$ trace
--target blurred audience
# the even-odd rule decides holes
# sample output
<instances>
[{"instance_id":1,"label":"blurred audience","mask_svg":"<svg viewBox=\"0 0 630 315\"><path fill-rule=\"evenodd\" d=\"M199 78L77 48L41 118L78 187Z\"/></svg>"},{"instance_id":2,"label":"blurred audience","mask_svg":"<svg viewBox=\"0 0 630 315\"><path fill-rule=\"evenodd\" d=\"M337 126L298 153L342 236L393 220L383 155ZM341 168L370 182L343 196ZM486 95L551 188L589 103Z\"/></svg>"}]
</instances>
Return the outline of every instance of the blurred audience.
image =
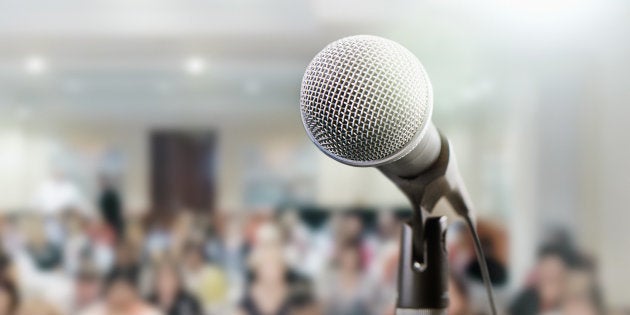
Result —
<instances>
[{"instance_id":1,"label":"blurred audience","mask_svg":"<svg viewBox=\"0 0 630 315\"><path fill-rule=\"evenodd\" d=\"M329 212L327 220L315 226L303 218L299 210L272 211L266 208L247 211L219 211L210 214L183 209L170 216L147 215L125 216L120 196L104 182L104 190L98 205L102 211L96 216L75 205L68 205L61 211L58 199L54 211L20 213L0 218L0 315L60 315L71 314L94 315L198 315L206 314L277 315L395 315L399 236L403 221L392 211L367 211ZM559 313L580 315L604 314L603 302L598 289L595 263L576 248L566 233L556 233L544 242L526 286L514 295L505 292L509 271L507 232L499 223L480 220L479 225L494 284L500 293L498 298L499 308L512 315L545 314ZM467 231L454 223L447 242L451 267L449 315L487 314L487 306L480 280L479 270Z\"/></svg>"}]
</instances>

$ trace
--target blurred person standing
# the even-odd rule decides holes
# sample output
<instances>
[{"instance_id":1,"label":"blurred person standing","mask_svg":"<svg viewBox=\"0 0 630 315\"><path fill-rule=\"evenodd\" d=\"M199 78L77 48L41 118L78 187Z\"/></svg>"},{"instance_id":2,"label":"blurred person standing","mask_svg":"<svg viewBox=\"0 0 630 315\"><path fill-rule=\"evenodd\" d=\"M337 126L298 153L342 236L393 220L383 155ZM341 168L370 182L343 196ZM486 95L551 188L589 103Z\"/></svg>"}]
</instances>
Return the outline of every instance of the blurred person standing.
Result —
<instances>
[{"instance_id":1,"label":"blurred person standing","mask_svg":"<svg viewBox=\"0 0 630 315\"><path fill-rule=\"evenodd\" d=\"M20 302L19 293L14 283L7 279L0 278L0 315L15 315L19 306Z\"/></svg>"},{"instance_id":2,"label":"blurred person standing","mask_svg":"<svg viewBox=\"0 0 630 315\"><path fill-rule=\"evenodd\" d=\"M163 261L156 266L153 276L153 288L149 300L166 315L203 315L203 309L197 298L186 290L182 281L179 271L173 262Z\"/></svg>"},{"instance_id":3,"label":"blurred person standing","mask_svg":"<svg viewBox=\"0 0 630 315\"><path fill-rule=\"evenodd\" d=\"M139 275L134 269L114 268L107 276L105 282L104 297L104 301L96 304L79 314L84 315L162 315L164 314L150 305L143 300L139 291L138 281Z\"/></svg>"},{"instance_id":4,"label":"blurred person standing","mask_svg":"<svg viewBox=\"0 0 630 315\"><path fill-rule=\"evenodd\" d=\"M248 315L289 315L300 306L299 302L312 294L309 281L291 270L288 265L284 255L280 230L274 225L266 222L257 229L254 246L250 258L250 280L247 286L244 296L241 300L237 314Z\"/></svg>"},{"instance_id":5,"label":"blurred person standing","mask_svg":"<svg viewBox=\"0 0 630 315\"><path fill-rule=\"evenodd\" d=\"M98 202L100 213L102 217L105 221L115 233L118 239L124 238L125 228L125 222L123 210L123 202L119 192L113 182L113 180L104 175L100 179L101 190Z\"/></svg>"}]
</instances>

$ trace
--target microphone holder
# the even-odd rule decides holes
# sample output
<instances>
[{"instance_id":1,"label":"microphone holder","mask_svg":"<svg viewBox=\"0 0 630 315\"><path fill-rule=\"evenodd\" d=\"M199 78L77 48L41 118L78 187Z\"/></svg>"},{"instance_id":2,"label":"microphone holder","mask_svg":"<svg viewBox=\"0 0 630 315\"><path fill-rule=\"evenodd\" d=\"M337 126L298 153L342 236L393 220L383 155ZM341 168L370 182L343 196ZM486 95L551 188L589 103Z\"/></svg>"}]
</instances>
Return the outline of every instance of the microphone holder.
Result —
<instances>
[{"instance_id":1,"label":"microphone holder","mask_svg":"<svg viewBox=\"0 0 630 315\"><path fill-rule=\"evenodd\" d=\"M427 218L424 231L424 263L420 264L417 260L413 245L415 241L413 228L408 223L403 226L401 242L401 249L398 276L398 295L396 307L396 315L440 315L445 314L449 303L448 290L448 266L444 238L447 225L446 216Z\"/></svg>"},{"instance_id":2,"label":"microphone holder","mask_svg":"<svg viewBox=\"0 0 630 315\"><path fill-rule=\"evenodd\" d=\"M441 151L436 161L428 169L413 177L401 177L388 172L384 169L379 169L401 189L410 201L413 207L413 215L409 222L404 225L402 233L400 261L399 265L397 315L445 314L448 306L448 268L445 244L445 235L447 223L446 217L429 217L438 201L443 197L447 200L458 214L472 222L471 215L472 204L459 173L450 142L441 134Z\"/></svg>"}]
</instances>

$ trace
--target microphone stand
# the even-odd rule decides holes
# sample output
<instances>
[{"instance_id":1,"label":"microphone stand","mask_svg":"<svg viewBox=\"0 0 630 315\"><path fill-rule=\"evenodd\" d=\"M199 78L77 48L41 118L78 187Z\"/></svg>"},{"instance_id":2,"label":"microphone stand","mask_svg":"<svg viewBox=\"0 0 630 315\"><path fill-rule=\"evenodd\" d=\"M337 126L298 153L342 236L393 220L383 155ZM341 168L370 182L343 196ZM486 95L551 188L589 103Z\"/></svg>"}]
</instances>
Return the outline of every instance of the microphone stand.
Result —
<instances>
[{"instance_id":1,"label":"microphone stand","mask_svg":"<svg viewBox=\"0 0 630 315\"><path fill-rule=\"evenodd\" d=\"M448 294L448 265L445 245L446 217L427 217L441 198L446 198L456 213L465 219L473 236L476 252L481 268L493 315L497 314L485 258L477 235L472 212L473 206L458 170L450 142L441 134L441 151L435 163L420 174L411 178L404 178L381 169L383 173L399 187L411 202L414 211L411 220L405 224L402 231L400 260L399 265L397 315L439 315L446 314L449 301Z\"/></svg>"},{"instance_id":2,"label":"microphone stand","mask_svg":"<svg viewBox=\"0 0 630 315\"><path fill-rule=\"evenodd\" d=\"M414 230L408 223L403 226L398 278L398 297L396 307L396 315L445 315L449 304L448 289L448 268L446 252L444 245L444 238L447 223L446 217L428 217L425 224L424 250L422 254L423 262L420 262L420 255L414 251L414 243L420 240L414 239Z\"/></svg>"}]
</instances>

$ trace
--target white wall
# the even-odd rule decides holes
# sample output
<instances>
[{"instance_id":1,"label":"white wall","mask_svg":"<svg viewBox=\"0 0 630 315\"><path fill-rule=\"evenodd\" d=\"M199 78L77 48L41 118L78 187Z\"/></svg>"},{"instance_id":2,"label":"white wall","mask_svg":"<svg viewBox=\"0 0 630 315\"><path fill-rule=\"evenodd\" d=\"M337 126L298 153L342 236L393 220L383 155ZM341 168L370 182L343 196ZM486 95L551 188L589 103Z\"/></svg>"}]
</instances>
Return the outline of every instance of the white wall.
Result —
<instances>
[{"instance_id":1,"label":"white wall","mask_svg":"<svg viewBox=\"0 0 630 315\"><path fill-rule=\"evenodd\" d=\"M97 172L99 160L105 150L114 147L125 155L122 187L125 191L127 206L134 211L144 210L148 203L148 149L145 129L132 127L114 128L85 126L81 127L62 125L51 127L36 124L9 123L3 122L0 127L0 186L4 192L0 196L0 209L7 211L20 210L29 207L37 189L61 163L63 168L72 169L71 177L79 180L79 185L88 199L94 199L97 188Z\"/></svg>"}]
</instances>

